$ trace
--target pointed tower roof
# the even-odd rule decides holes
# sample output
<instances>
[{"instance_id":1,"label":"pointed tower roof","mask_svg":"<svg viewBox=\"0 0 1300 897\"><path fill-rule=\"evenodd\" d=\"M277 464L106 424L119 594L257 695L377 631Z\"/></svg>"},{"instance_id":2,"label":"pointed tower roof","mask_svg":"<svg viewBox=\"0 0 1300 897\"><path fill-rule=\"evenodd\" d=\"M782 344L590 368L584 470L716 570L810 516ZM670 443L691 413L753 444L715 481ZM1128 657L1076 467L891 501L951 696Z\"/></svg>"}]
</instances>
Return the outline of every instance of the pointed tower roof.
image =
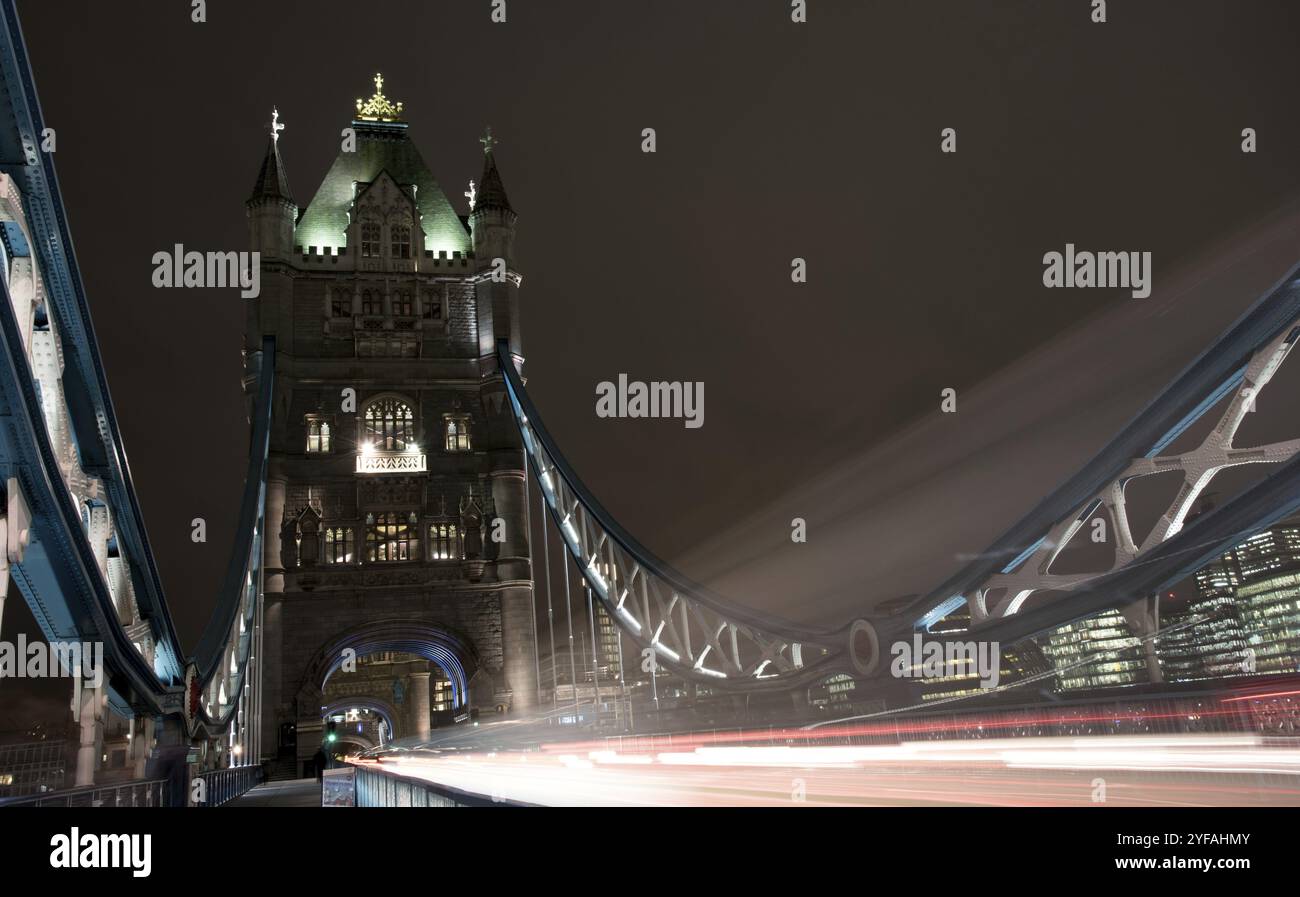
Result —
<instances>
[{"instance_id":1,"label":"pointed tower roof","mask_svg":"<svg viewBox=\"0 0 1300 897\"><path fill-rule=\"evenodd\" d=\"M513 212L494 158L493 149L497 142L488 127L485 136L479 140L484 146L485 153L484 168L474 206L475 209L502 209Z\"/></svg>"},{"instance_id":2,"label":"pointed tower roof","mask_svg":"<svg viewBox=\"0 0 1300 897\"><path fill-rule=\"evenodd\" d=\"M426 249L432 251L469 252L470 244L466 229L410 138L407 123L401 120L402 105L381 94L382 79L376 78L376 95L369 101L359 101L351 126L355 136L355 146L341 150L297 223L295 242L303 246L343 246L350 213L359 186L375 181L381 172L385 172L401 186L414 188L415 202L420 214L420 224L426 236Z\"/></svg>"},{"instance_id":3,"label":"pointed tower roof","mask_svg":"<svg viewBox=\"0 0 1300 897\"><path fill-rule=\"evenodd\" d=\"M278 109L273 110L270 138L257 181L249 201L267 197L278 198L293 202L283 163L278 152L278 133L286 127L278 121Z\"/></svg>"}]
</instances>

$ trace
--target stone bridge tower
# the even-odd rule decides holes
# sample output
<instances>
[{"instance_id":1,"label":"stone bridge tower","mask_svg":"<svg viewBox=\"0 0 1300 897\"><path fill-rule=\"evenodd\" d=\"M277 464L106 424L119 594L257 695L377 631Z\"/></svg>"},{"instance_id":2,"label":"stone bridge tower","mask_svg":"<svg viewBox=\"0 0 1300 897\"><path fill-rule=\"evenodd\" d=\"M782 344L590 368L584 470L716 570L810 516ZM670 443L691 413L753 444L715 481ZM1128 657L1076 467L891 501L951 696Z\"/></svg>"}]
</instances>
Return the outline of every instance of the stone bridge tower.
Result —
<instances>
[{"instance_id":1,"label":"stone bridge tower","mask_svg":"<svg viewBox=\"0 0 1300 897\"><path fill-rule=\"evenodd\" d=\"M402 118L402 105L385 98L377 75L374 96L358 105L341 150L311 201L301 212L292 197L280 154L278 112L254 191L246 204L252 248L261 253L261 294L247 303L246 388L251 391L264 335L276 339L276 378L266 502L263 742L267 756L295 741L299 763L320 746L324 682L348 657L395 651L418 655L436 664L450 682L457 715L471 708L527 707L536 702L534 601L528 537L524 459L495 360L496 339L506 337L522 365L513 245L516 218L497 169L490 132L478 191L471 185L469 216L459 216L423 161Z\"/></svg>"}]
</instances>

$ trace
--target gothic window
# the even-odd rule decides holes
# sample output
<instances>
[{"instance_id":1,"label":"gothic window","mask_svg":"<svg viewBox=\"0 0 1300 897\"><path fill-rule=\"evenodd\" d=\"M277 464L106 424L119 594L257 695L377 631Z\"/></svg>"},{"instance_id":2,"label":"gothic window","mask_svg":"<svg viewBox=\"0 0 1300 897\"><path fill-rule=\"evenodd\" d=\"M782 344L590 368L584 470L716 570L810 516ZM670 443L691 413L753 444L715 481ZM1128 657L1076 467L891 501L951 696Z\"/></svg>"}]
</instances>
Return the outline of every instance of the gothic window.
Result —
<instances>
[{"instance_id":1,"label":"gothic window","mask_svg":"<svg viewBox=\"0 0 1300 897\"><path fill-rule=\"evenodd\" d=\"M458 560L464 557L463 544L459 524L451 521L440 521L432 524L430 528L430 558L437 560Z\"/></svg>"},{"instance_id":2,"label":"gothic window","mask_svg":"<svg viewBox=\"0 0 1300 897\"><path fill-rule=\"evenodd\" d=\"M307 420L307 452L312 453L327 453L331 451L331 428L328 420L313 418Z\"/></svg>"},{"instance_id":3,"label":"gothic window","mask_svg":"<svg viewBox=\"0 0 1300 897\"><path fill-rule=\"evenodd\" d=\"M360 225L361 257L371 258L380 256L381 234L380 225L376 222L362 222Z\"/></svg>"},{"instance_id":4,"label":"gothic window","mask_svg":"<svg viewBox=\"0 0 1300 897\"><path fill-rule=\"evenodd\" d=\"M354 562L354 543L353 530L348 527L329 527L324 530L325 564L349 564Z\"/></svg>"},{"instance_id":5,"label":"gothic window","mask_svg":"<svg viewBox=\"0 0 1300 897\"><path fill-rule=\"evenodd\" d=\"M445 450L449 452L462 452L469 451L471 447L470 440L469 419L468 415L446 415L445 420Z\"/></svg>"},{"instance_id":6,"label":"gothic window","mask_svg":"<svg viewBox=\"0 0 1300 897\"><path fill-rule=\"evenodd\" d=\"M331 297L331 315L334 317L344 317L351 316L352 312L352 301L350 296L336 294Z\"/></svg>"},{"instance_id":7,"label":"gothic window","mask_svg":"<svg viewBox=\"0 0 1300 897\"><path fill-rule=\"evenodd\" d=\"M406 224L392 225L391 231L392 237L391 243L392 257L396 259L408 259L411 255L411 227Z\"/></svg>"},{"instance_id":8,"label":"gothic window","mask_svg":"<svg viewBox=\"0 0 1300 897\"><path fill-rule=\"evenodd\" d=\"M362 315L379 315L383 314L383 300L382 293L379 291L364 290L362 294Z\"/></svg>"},{"instance_id":9,"label":"gothic window","mask_svg":"<svg viewBox=\"0 0 1300 897\"><path fill-rule=\"evenodd\" d=\"M407 515L391 512L366 515L366 561L380 563L402 561L418 559L418 546L417 519L414 511Z\"/></svg>"},{"instance_id":10,"label":"gothic window","mask_svg":"<svg viewBox=\"0 0 1300 897\"><path fill-rule=\"evenodd\" d=\"M393 314L401 316L412 316L414 312L413 297L411 291L407 290L396 292L393 299Z\"/></svg>"},{"instance_id":11,"label":"gothic window","mask_svg":"<svg viewBox=\"0 0 1300 897\"><path fill-rule=\"evenodd\" d=\"M440 298L434 293L430 292L423 295L423 317L430 319L440 319L442 316L442 311Z\"/></svg>"},{"instance_id":12,"label":"gothic window","mask_svg":"<svg viewBox=\"0 0 1300 897\"><path fill-rule=\"evenodd\" d=\"M377 451L405 451L413 443L414 435L413 413L409 405L396 399L379 399L367 406L364 417L365 435L364 441Z\"/></svg>"}]
</instances>

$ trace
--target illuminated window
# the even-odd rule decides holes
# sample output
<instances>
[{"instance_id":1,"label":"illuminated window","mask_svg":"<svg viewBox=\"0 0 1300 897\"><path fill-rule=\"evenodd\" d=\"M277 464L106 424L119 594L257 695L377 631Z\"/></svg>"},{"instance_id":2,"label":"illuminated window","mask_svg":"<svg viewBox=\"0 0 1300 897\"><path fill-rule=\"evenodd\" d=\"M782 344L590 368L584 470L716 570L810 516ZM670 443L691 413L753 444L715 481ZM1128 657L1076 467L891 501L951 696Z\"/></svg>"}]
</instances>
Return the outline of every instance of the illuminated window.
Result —
<instances>
[{"instance_id":1,"label":"illuminated window","mask_svg":"<svg viewBox=\"0 0 1300 897\"><path fill-rule=\"evenodd\" d=\"M430 528L430 555L431 559L441 560L460 559L464 558L463 545L458 522L444 521L433 523Z\"/></svg>"},{"instance_id":2,"label":"illuminated window","mask_svg":"<svg viewBox=\"0 0 1300 897\"><path fill-rule=\"evenodd\" d=\"M383 300L382 293L377 290L374 291L366 290L362 292L362 315L379 315L383 314Z\"/></svg>"},{"instance_id":3,"label":"illuminated window","mask_svg":"<svg viewBox=\"0 0 1300 897\"><path fill-rule=\"evenodd\" d=\"M410 258L411 248L411 229L409 225L401 224L392 227L392 238L391 245L393 258L402 259Z\"/></svg>"},{"instance_id":4,"label":"illuminated window","mask_svg":"<svg viewBox=\"0 0 1300 897\"><path fill-rule=\"evenodd\" d=\"M414 431L413 414L410 406L396 399L381 399L370 404L366 409L364 419L365 432L364 441L377 451L405 451L413 442Z\"/></svg>"},{"instance_id":5,"label":"illuminated window","mask_svg":"<svg viewBox=\"0 0 1300 897\"><path fill-rule=\"evenodd\" d=\"M366 543L366 561L378 563L412 560L418 558L418 539L415 528L417 522L415 512L405 516L395 513L368 514L366 520L367 524Z\"/></svg>"},{"instance_id":6,"label":"illuminated window","mask_svg":"<svg viewBox=\"0 0 1300 897\"><path fill-rule=\"evenodd\" d=\"M354 561L354 541L352 529L347 527L329 527L324 530L325 562L329 564L348 564Z\"/></svg>"},{"instance_id":7,"label":"illuminated window","mask_svg":"<svg viewBox=\"0 0 1300 897\"><path fill-rule=\"evenodd\" d=\"M454 416L448 415L445 419L446 430L445 441L445 449L449 452L460 452L469 451L471 447L470 442L469 417L462 415Z\"/></svg>"},{"instance_id":8,"label":"illuminated window","mask_svg":"<svg viewBox=\"0 0 1300 897\"><path fill-rule=\"evenodd\" d=\"M412 316L414 312L413 294L408 290L403 290L394 294L393 299L393 314L403 316Z\"/></svg>"},{"instance_id":9,"label":"illuminated window","mask_svg":"<svg viewBox=\"0 0 1300 897\"><path fill-rule=\"evenodd\" d=\"M316 419L308 419L307 424L307 452L312 453L327 453L331 451L331 428L328 420Z\"/></svg>"},{"instance_id":10,"label":"illuminated window","mask_svg":"<svg viewBox=\"0 0 1300 897\"><path fill-rule=\"evenodd\" d=\"M363 222L360 226L361 248L362 257L371 258L380 256L381 231L379 223L374 222Z\"/></svg>"}]
</instances>

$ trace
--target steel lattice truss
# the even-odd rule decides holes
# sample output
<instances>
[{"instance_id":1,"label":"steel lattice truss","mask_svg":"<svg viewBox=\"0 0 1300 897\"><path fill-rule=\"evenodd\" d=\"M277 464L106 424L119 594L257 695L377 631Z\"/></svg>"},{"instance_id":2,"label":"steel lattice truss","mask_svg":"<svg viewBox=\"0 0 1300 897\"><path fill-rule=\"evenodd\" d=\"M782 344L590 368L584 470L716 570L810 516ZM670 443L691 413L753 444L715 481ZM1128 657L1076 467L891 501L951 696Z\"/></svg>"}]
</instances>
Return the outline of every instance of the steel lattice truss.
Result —
<instances>
[{"instance_id":1,"label":"steel lattice truss","mask_svg":"<svg viewBox=\"0 0 1300 897\"><path fill-rule=\"evenodd\" d=\"M501 349L497 358L505 374L510 401L532 469L553 519L582 576L611 617L641 650L643 667L652 650L655 662L687 680L738 689L781 688L823 676L845 665L848 641L839 634L802 629L785 621L773 620L736 606L692 582L657 558L619 527L584 488L551 441L528 398L507 349Z\"/></svg>"},{"instance_id":2,"label":"steel lattice truss","mask_svg":"<svg viewBox=\"0 0 1300 897\"><path fill-rule=\"evenodd\" d=\"M1249 464L1278 464L1290 460L1300 449L1300 438L1247 448L1233 446L1234 439L1248 413L1254 411L1256 399L1275 374L1300 336L1300 318L1295 318L1207 397L1144 456L1131 459L1124 471L1058 522L1041 538L1000 571L984 579L965 593L973 628L1015 615L1034 592L1051 591L1051 602L1069 602L1071 592L1103 575L1126 567L1181 531L1196 501L1219 472L1232 467ZM1173 471L1182 472L1182 486L1140 545L1135 541L1125 498L1126 486L1137 479ZM1105 514L1114 536L1114 557L1109 569L1081 574L1055 574L1051 566L1098 512ZM1180 454L1158 454L1227 396L1232 395L1215 426L1196 448Z\"/></svg>"}]
</instances>

